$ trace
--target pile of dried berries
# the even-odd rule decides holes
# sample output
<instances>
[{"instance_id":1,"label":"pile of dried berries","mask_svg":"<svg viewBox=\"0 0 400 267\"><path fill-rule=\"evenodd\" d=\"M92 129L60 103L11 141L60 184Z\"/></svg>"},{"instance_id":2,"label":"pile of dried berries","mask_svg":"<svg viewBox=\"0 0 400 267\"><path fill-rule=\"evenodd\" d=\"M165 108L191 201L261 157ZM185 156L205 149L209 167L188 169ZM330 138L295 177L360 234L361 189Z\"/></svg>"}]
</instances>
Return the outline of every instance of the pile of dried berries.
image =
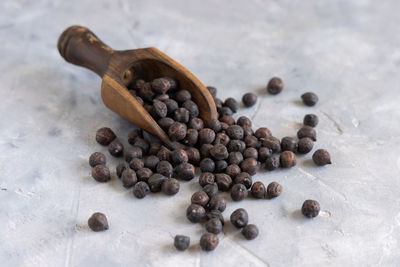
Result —
<instances>
[{"instance_id":1,"label":"pile of dried berries","mask_svg":"<svg viewBox=\"0 0 400 267\"><path fill-rule=\"evenodd\" d=\"M100 128L96 134L96 141L103 146L108 146L109 153L115 157L124 157L125 162L121 162L116 168L116 172L125 188L132 188L133 194L141 199L151 192L162 192L168 196L178 193L180 186L179 180L188 181L195 177L195 168L199 167L201 174L198 180L201 190L192 195L190 204L186 210L186 217L193 223L204 222L207 233L200 238L200 247L206 251L214 250L219 242L218 236L224 225L223 213L228 201L219 192L229 191L232 201L240 201L250 196L257 199L270 199L280 196L283 187L277 182L271 182L266 188L261 181L253 182L252 177L261 169L272 171L278 168L291 168L297 164L296 154L305 154L311 151L317 138L315 128L318 123L318 116L308 113L303 120L304 125L297 133L298 140L290 136L277 139L267 127L261 127L253 131L252 121L243 115L236 120L231 116L238 111L239 105L235 99L229 97L224 101L216 97L217 91L215 87L207 87L214 99L220 119L204 121L199 117L199 108L193 100L190 92L179 87L178 82L167 76L148 82L140 78L128 85L129 91L157 122L173 141L179 142L183 147L172 151L157 140L146 139L140 129L133 130L128 136L128 142L131 146L126 149L110 128ZM231 214L230 221L235 227L242 228L242 235L249 240L254 239L260 233L256 226L248 223L248 215L244 209L238 209ZM101 183L110 180L110 172L106 165L106 157L101 152L95 152L90 156L89 163L93 167L92 177ZM302 211L306 217L314 217L318 215L320 205L316 201L308 200L303 204ZM312 157L317 166L322 166L331 163L329 153L323 149L318 149ZM284 88L281 78L274 77L268 82L267 91L271 94L279 94ZM190 237L176 235L174 242L175 247L179 250L188 249ZM246 93L242 99L244 107L252 107L258 99L254 93ZM319 99L314 93L306 93L301 96L306 105L313 106Z\"/></svg>"}]
</instances>

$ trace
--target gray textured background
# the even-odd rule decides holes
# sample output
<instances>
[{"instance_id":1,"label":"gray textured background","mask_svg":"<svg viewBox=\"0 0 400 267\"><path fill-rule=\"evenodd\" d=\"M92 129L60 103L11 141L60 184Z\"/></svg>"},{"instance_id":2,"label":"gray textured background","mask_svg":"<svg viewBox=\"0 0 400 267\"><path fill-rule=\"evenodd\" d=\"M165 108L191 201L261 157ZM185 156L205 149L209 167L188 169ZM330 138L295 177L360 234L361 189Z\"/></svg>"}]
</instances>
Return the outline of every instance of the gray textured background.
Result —
<instances>
[{"instance_id":1,"label":"gray textured background","mask_svg":"<svg viewBox=\"0 0 400 267\"><path fill-rule=\"evenodd\" d=\"M1 0L0 5L0 115L0 266L162 266L228 266L398 266L400 262L399 244L400 232L399 177L400 161L398 150L400 142L399 73L400 60L399 1L350 1L103 1ZM283 195L274 200L247 200L237 203L229 203L225 217L238 207L247 207L251 222L259 226L261 235L254 241L246 241L229 225L220 237L220 244L216 251L208 254L199 250L198 241L204 229L187 221L184 214L192 192L199 189L196 180L182 184L180 193L172 198L157 193L139 201L114 178L108 184L99 184L91 178L87 159L92 152L106 150L94 142L94 131L101 126L111 126L120 137L125 137L132 126L104 107L99 94L100 79L91 72L65 63L56 50L56 42L60 32L72 24L86 25L113 48L122 49L155 46L183 64L206 84L217 86L221 98L232 96L238 99L247 91L259 92L258 106L238 112L253 118L255 127L268 126L276 136L294 136L305 113L314 112L320 117L316 148L326 148L332 153L333 165L321 168L314 167L309 155L300 157L295 168L268 173L260 172L254 179L268 183L274 180L284 185ZM85 223L94 210L108 214L110 230L102 233L90 232ZM321 204L322 214L314 220L304 219L298 210L307 198L317 199ZM277 96L266 95L263 88L273 74L282 77L286 85L284 92ZM179 253L172 248L172 237L177 233L191 235L193 245L187 252ZM308 108L299 103L299 96L306 91L315 91L321 99L316 108ZM109 166L113 168L118 160L110 158Z\"/></svg>"}]
</instances>

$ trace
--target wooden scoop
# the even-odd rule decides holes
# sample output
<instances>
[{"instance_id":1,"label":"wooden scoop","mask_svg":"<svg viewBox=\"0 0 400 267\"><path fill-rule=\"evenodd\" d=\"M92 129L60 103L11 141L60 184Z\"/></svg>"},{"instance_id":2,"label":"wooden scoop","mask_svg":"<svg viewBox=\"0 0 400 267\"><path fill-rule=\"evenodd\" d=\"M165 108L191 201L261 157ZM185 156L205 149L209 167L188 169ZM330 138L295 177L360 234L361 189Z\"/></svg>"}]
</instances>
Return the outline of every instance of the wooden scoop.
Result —
<instances>
[{"instance_id":1,"label":"wooden scoop","mask_svg":"<svg viewBox=\"0 0 400 267\"><path fill-rule=\"evenodd\" d=\"M79 26L71 26L64 31L59 38L58 43L58 49L62 57L67 61L76 65L85 67L95 72L102 78L101 93L104 104L110 109L129 121L153 135L156 136L168 146L175 149L178 146L170 140L168 136L151 116L144 108L129 92L126 86L128 83L137 78L143 78L147 81L166 76L173 78L178 81L180 88L188 90L199 108L200 116L204 121L218 118L215 104L213 98L207 89L194 75L181 65L157 49L152 47L147 48L121 51L111 49L100 40L89 29Z\"/></svg>"}]
</instances>

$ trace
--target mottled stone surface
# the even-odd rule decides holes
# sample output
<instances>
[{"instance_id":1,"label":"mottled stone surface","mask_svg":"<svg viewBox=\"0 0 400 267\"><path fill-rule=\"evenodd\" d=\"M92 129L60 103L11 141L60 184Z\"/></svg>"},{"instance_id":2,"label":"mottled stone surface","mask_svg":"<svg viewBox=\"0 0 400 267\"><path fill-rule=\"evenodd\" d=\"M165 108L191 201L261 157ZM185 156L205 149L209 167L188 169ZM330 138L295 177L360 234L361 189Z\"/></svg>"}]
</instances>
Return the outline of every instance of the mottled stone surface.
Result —
<instances>
[{"instance_id":1,"label":"mottled stone surface","mask_svg":"<svg viewBox=\"0 0 400 267\"><path fill-rule=\"evenodd\" d=\"M31 1L1 0L0 5L0 130L0 266L291 266L398 266L400 261L400 200L400 159L398 153L400 141L400 67L399 2L366 0L352 1L138 1L77 1L45 0ZM187 67L206 84L217 86L221 99L230 96L240 99L244 92L253 91L260 95L256 106L238 112L253 118L255 127L268 126L276 136L295 136L306 112L319 115L318 140L313 150L326 147L331 153L333 165L318 168L310 161L311 155L300 156L294 169L258 173L253 179L265 182L278 181L283 187L282 196L272 200L247 200L229 204L224 214L226 220L233 210L244 206L248 211L251 222L260 228L259 238L248 242L228 223L220 237L220 245L212 254L200 251L198 244L204 226L189 223L184 215L192 193L199 188L196 179L181 184L181 193L172 197L154 193L142 200L135 199L131 191L124 189L115 174L116 159L107 156L113 172L112 180L105 184L96 183L90 176L89 157L94 150L109 153L95 142L94 135L97 128L108 126L124 139L132 126L104 107L99 92L100 80L95 74L64 62L56 49L57 38L64 28L73 24L86 25L111 46L117 49L155 46ZM96 211L106 213L111 228L106 232L94 233L87 228L87 219ZM317 199L321 205L321 216L311 220L301 216L300 209L304 199ZM266 95L265 89L268 79L276 74L285 81L285 90L278 96ZM192 245L187 252L178 252L172 247L175 234L190 235ZM318 93L320 101L313 109L302 105L299 96L308 90Z\"/></svg>"}]
</instances>

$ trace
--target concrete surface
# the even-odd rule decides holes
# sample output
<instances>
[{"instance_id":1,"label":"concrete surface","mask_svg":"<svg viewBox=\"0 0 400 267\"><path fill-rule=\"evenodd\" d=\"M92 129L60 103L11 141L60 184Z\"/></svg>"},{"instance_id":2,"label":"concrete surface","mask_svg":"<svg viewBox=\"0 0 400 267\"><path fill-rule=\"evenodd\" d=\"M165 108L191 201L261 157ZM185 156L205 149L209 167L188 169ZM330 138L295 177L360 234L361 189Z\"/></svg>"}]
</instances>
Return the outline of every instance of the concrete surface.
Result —
<instances>
[{"instance_id":1,"label":"concrete surface","mask_svg":"<svg viewBox=\"0 0 400 267\"><path fill-rule=\"evenodd\" d=\"M400 141L400 75L399 1L353 1L129 1L78 1L44 0L32 1L2 0L0 4L0 115L0 266L311 266L400 266L400 218L399 187L400 159L398 152ZM255 127L268 126L276 136L294 136L305 114L313 112L320 117L316 147L329 149L334 165L321 168L314 166L309 155L300 157L296 168L271 172L260 172L254 179L268 183L274 180L284 185L284 192L278 199L229 203L225 218L237 207L248 208L251 223L259 225L261 235L250 243L228 224L216 250L211 253L201 252L197 244L204 227L189 223L184 216L192 192L199 189L196 180L182 184L181 192L172 198L157 193L142 200L135 199L130 191L125 190L114 174L111 182L102 185L92 180L87 160L92 151L106 151L94 141L95 129L107 125L124 139L132 126L104 107L99 94L100 80L95 74L64 62L56 49L57 38L64 28L73 24L86 25L112 47L118 49L155 46L186 66L206 84L217 86L221 98L232 96L238 99L247 91L259 92L258 106L238 112L253 118ZM94 211L104 212L109 218L110 229L102 233L90 232L85 223ZM304 219L299 211L304 199L318 199L322 208L321 215L313 220ZM283 77L286 87L282 94L275 96L265 94L264 88L269 78L275 75ZM193 243L188 252L176 252L171 244L174 234L189 234ZM315 91L321 99L315 108L304 107L298 98L305 91ZM118 160L107 158L113 171Z\"/></svg>"}]
</instances>

